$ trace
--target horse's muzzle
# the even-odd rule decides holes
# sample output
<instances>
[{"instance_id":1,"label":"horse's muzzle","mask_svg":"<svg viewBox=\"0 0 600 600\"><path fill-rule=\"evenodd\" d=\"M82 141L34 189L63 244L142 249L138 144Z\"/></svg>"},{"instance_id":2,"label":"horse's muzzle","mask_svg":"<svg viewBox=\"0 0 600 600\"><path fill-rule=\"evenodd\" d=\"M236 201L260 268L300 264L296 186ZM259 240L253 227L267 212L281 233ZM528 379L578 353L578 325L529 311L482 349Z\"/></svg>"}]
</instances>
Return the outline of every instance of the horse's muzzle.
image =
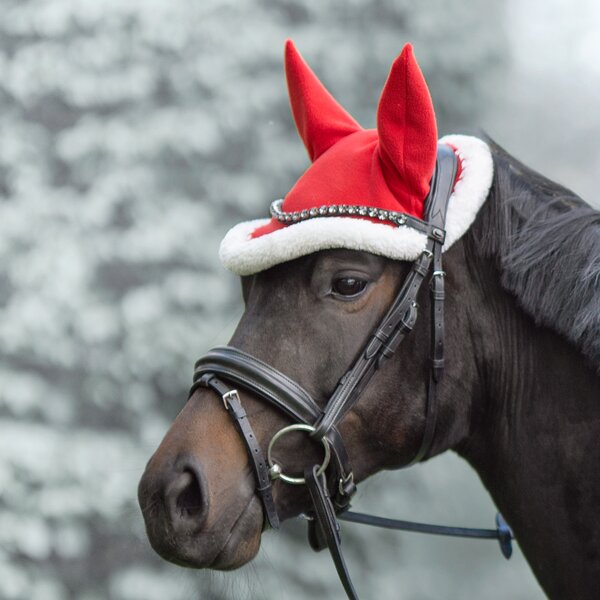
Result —
<instances>
[{"instance_id":1,"label":"horse's muzzle","mask_svg":"<svg viewBox=\"0 0 600 600\"><path fill-rule=\"evenodd\" d=\"M171 547L172 541L196 536L203 530L208 516L209 500L206 479L199 463L192 457L180 456L170 469L158 469L150 462L140 481L138 488L138 499L144 518L151 544L158 553L173 561L175 552ZM175 562L188 562L180 560Z\"/></svg>"}]
</instances>

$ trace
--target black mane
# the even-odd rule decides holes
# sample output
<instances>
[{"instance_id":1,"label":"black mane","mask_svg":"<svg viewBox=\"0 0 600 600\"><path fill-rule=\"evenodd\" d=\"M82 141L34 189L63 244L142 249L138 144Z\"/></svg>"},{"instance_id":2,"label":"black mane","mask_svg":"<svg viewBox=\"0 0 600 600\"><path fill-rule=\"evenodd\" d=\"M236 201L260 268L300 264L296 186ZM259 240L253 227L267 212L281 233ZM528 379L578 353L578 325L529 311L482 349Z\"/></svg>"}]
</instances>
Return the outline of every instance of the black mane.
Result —
<instances>
[{"instance_id":1,"label":"black mane","mask_svg":"<svg viewBox=\"0 0 600 600\"><path fill-rule=\"evenodd\" d=\"M600 214L571 191L547 179L519 162L494 143L488 140L493 153L495 172L491 191L485 207L472 230L471 238L479 252L496 259L503 287L515 296L519 304L538 324L551 328L565 336L589 359L596 370L600 371Z\"/></svg>"}]
</instances>

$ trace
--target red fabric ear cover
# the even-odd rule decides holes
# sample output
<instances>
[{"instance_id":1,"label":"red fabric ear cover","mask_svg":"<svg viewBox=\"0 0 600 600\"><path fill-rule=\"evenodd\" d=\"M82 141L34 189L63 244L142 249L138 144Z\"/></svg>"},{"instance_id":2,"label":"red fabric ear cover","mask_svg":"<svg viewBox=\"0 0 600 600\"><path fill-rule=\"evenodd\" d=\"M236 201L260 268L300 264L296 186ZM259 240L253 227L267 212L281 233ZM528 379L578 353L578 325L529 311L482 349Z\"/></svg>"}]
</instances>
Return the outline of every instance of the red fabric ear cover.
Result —
<instances>
[{"instance_id":1,"label":"red fabric ear cover","mask_svg":"<svg viewBox=\"0 0 600 600\"><path fill-rule=\"evenodd\" d=\"M437 129L432 102L423 76L415 60L411 46L407 44L393 65L379 101L376 130L365 130L337 103L306 64L289 40L286 45L286 72L292 110L297 127L313 162L285 197L282 209L287 212L300 211L315 207L339 204L366 205L390 211L403 212L419 218L423 216L424 204L435 165L437 149ZM286 226L274 219L253 231L252 238L268 234ZM348 219L369 218L354 216Z\"/></svg>"},{"instance_id":2,"label":"red fabric ear cover","mask_svg":"<svg viewBox=\"0 0 600 600\"><path fill-rule=\"evenodd\" d=\"M428 193L430 181L435 166L437 150L437 129L433 105L424 77L415 59L412 46L408 43L394 62L380 99L377 114L377 129L379 136L378 152L386 182L396 197L407 196L424 199Z\"/></svg>"},{"instance_id":3,"label":"red fabric ear cover","mask_svg":"<svg viewBox=\"0 0 600 600\"><path fill-rule=\"evenodd\" d=\"M351 117L333 97L323 85L303 59L291 40L287 40L285 48L285 69L292 113L300 136L304 142L310 158L313 162L328 149L344 137L361 129L360 125Z\"/></svg>"}]
</instances>

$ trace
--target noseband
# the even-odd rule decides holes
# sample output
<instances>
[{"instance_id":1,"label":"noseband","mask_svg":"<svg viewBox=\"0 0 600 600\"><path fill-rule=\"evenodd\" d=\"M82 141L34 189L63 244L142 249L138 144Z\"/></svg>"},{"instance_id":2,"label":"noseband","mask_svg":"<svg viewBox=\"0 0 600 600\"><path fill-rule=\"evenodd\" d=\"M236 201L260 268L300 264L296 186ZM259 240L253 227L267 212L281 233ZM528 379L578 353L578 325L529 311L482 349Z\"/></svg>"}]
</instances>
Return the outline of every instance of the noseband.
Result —
<instances>
[{"instance_id":1,"label":"noseband","mask_svg":"<svg viewBox=\"0 0 600 600\"><path fill-rule=\"evenodd\" d=\"M342 377L323 410L300 385L269 365L238 349L229 346L214 348L196 362L193 385L190 394L200 387L212 389L220 396L244 442L257 483L256 490L263 504L266 520L272 528L279 528L279 520L272 495L272 480L279 479L291 485L307 484L313 506L309 522L309 541L314 550L329 548L340 579L349 598L359 600L350 578L341 550L339 519L382 527L455 536L498 539L504 556L510 558L512 533L501 516L497 515L497 530L443 527L381 518L348 511L356 487L346 450L337 426L359 398L370 380L385 360L391 357L403 339L415 327L418 311L417 296L425 279L430 272L431 308L431 363L427 391L425 423L420 446L414 457L406 466L419 462L429 455L435 434L437 414L437 386L442 377L444 368L444 272L442 268L442 249L445 237L445 220L447 205L455 181L457 161L454 151L446 145L439 145L435 170L426 204L426 219L422 221L412 218L403 223L427 235L426 247L416 260L388 311L369 338L358 358ZM323 459L321 463L306 468L303 477L290 476L273 460L272 449L279 439L292 431L302 431L323 446ZM275 433L269 444L266 459L251 427L237 391L228 384L238 386L276 407L295 423Z\"/></svg>"}]
</instances>

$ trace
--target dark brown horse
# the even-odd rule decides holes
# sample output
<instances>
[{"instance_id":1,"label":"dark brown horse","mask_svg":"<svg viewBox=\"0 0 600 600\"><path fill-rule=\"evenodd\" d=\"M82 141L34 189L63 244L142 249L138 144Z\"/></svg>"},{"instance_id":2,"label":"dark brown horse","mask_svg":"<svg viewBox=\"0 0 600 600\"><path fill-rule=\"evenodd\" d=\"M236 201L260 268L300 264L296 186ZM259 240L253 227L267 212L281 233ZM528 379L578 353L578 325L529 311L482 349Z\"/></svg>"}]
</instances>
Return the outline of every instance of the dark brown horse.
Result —
<instances>
[{"instance_id":1,"label":"dark brown horse","mask_svg":"<svg viewBox=\"0 0 600 600\"><path fill-rule=\"evenodd\" d=\"M526 168L491 142L495 176L488 196L471 228L444 254L446 290L445 322L446 370L438 391L438 419L429 457L453 449L473 466L507 521L544 591L552 598L597 599L600 569L600 215L572 193ZM410 268L410 263L341 247L315 252L241 278L245 312L229 345L253 355L298 382L323 407L395 297ZM255 557L266 522L246 449L218 395L208 389L196 389L149 462L139 486L139 498L152 547L167 560L196 568L235 569ZM378 471L410 463L421 443L425 422L429 352L429 319L421 317L394 356L385 362L339 425L357 483ZM291 421L282 413L239 386L241 400L263 453L274 434ZM322 447L295 433L277 443L277 458L287 472L299 472L322 459ZM310 510L307 488L274 481L273 494L278 516L284 520ZM424 315L429 314L429 295L421 289L418 302Z\"/></svg>"}]
</instances>

